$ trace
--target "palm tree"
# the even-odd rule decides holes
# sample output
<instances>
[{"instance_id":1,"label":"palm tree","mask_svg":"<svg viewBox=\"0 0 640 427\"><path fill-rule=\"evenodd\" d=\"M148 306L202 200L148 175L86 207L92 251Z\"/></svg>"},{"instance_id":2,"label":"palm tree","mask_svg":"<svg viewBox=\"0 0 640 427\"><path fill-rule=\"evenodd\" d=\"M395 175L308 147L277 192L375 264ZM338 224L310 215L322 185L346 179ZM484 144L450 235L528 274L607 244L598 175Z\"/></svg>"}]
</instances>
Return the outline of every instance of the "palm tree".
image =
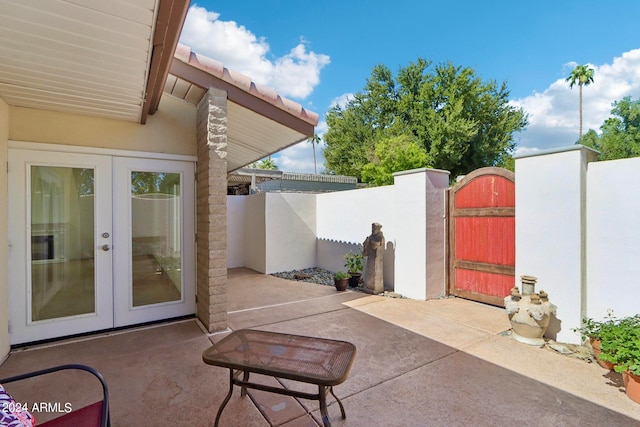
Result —
<instances>
[{"instance_id":1,"label":"palm tree","mask_svg":"<svg viewBox=\"0 0 640 427\"><path fill-rule=\"evenodd\" d=\"M255 167L258 169L269 170L278 170L278 166L276 164L271 158L271 156L267 156L269 157L261 160L262 161L257 162Z\"/></svg>"},{"instance_id":2,"label":"palm tree","mask_svg":"<svg viewBox=\"0 0 640 427\"><path fill-rule=\"evenodd\" d=\"M583 137L582 136L583 114L582 116L582 87L594 82L594 69L590 68L586 65L578 65L574 68L569 77L564 80L568 82L571 88L577 83L579 87L579 111L580 115L579 132L579 138Z\"/></svg>"},{"instance_id":3,"label":"palm tree","mask_svg":"<svg viewBox=\"0 0 640 427\"><path fill-rule=\"evenodd\" d=\"M314 135L307 140L311 143L313 148L314 164L314 174L317 174L316 162L316 158L315 145L320 143L321 139L318 135L314 133Z\"/></svg>"}]
</instances>

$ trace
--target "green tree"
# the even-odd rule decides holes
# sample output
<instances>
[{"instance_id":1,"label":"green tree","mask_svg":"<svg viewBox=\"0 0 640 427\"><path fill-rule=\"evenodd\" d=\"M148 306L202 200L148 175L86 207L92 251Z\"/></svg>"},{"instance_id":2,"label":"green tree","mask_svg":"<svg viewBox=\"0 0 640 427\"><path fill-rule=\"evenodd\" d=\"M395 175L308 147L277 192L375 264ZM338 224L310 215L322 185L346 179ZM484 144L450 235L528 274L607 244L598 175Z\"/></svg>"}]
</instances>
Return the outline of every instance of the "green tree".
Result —
<instances>
[{"instance_id":1,"label":"green tree","mask_svg":"<svg viewBox=\"0 0 640 427\"><path fill-rule=\"evenodd\" d=\"M373 161L363 166L362 173L362 180L377 185L387 185L393 183L393 173L400 171L418 168L425 167L428 161L428 157L416 138L406 135L402 135L394 137L386 138L380 140L375 144Z\"/></svg>"},{"instance_id":2,"label":"green tree","mask_svg":"<svg viewBox=\"0 0 640 427\"><path fill-rule=\"evenodd\" d=\"M640 156L640 99L634 101L628 96L613 103L611 113L613 116L606 119L600 128L602 134L598 135L594 130L591 129L577 142L583 145L588 146L600 151L599 160L610 160Z\"/></svg>"},{"instance_id":3,"label":"green tree","mask_svg":"<svg viewBox=\"0 0 640 427\"><path fill-rule=\"evenodd\" d=\"M375 179L377 167L387 168L393 156L386 153L386 163L376 153L376 149L394 150L388 143L389 139L403 135L417 143L427 156L423 166L449 170L454 177L484 166L496 165L511 154L515 147L513 132L522 130L528 122L524 111L508 104L508 92L505 82L500 85L493 81L484 82L469 68L457 67L450 63L432 67L428 61L420 59L400 69L396 77L383 64L374 67L364 89L358 93L344 106L336 106L327 113L328 132L324 135L326 169L335 173L355 176L362 180ZM369 163L373 163L364 177L362 168Z\"/></svg>"},{"instance_id":4,"label":"green tree","mask_svg":"<svg viewBox=\"0 0 640 427\"><path fill-rule=\"evenodd\" d=\"M314 133L314 135L307 140L311 143L313 149L314 169L314 174L317 174L316 149L315 150L316 144L319 144L321 140L319 136L318 135Z\"/></svg>"},{"instance_id":5,"label":"green tree","mask_svg":"<svg viewBox=\"0 0 640 427\"><path fill-rule=\"evenodd\" d=\"M588 65L577 65L572 71L569 77L564 80L568 82L571 89L577 83L579 87L579 138L582 138L583 114L582 106L583 102L583 91L582 93L583 86L586 86L594 82L594 69L588 67Z\"/></svg>"}]
</instances>

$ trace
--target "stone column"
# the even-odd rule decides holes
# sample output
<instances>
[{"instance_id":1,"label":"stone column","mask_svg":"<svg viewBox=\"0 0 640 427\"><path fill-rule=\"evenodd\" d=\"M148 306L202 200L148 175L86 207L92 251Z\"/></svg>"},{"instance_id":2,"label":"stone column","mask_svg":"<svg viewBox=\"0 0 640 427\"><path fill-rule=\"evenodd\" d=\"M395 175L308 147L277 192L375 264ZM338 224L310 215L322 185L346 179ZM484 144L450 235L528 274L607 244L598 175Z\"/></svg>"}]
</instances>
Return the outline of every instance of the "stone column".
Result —
<instances>
[{"instance_id":1,"label":"stone column","mask_svg":"<svg viewBox=\"0 0 640 427\"><path fill-rule=\"evenodd\" d=\"M198 106L197 123L197 290L197 316L209 332L225 330L227 326L227 219L226 214L227 136L227 91L211 88Z\"/></svg>"}]
</instances>

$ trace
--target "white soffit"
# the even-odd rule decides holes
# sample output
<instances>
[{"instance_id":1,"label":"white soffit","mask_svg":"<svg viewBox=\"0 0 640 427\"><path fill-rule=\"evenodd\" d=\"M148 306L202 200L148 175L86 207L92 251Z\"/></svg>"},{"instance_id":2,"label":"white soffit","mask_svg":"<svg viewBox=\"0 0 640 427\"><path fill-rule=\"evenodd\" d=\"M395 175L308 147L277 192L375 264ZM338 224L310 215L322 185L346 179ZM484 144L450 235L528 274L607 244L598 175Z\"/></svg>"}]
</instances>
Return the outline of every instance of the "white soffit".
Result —
<instances>
[{"instance_id":1,"label":"white soffit","mask_svg":"<svg viewBox=\"0 0 640 427\"><path fill-rule=\"evenodd\" d=\"M151 42L159 0L0 0L0 97L10 105L136 121L140 120L149 68Z\"/></svg>"},{"instance_id":2,"label":"white soffit","mask_svg":"<svg viewBox=\"0 0 640 427\"><path fill-rule=\"evenodd\" d=\"M228 140L227 155L227 168L229 172L236 170L308 138L304 133L294 130L239 104L228 100L227 117L227 136ZM184 100L193 105L197 106L208 90L170 73L164 85L165 95L170 95Z\"/></svg>"},{"instance_id":3,"label":"white soffit","mask_svg":"<svg viewBox=\"0 0 640 427\"><path fill-rule=\"evenodd\" d=\"M228 124L227 137L228 141L227 162L227 171L233 171L308 138L305 135L239 105L229 101L227 107L228 117Z\"/></svg>"}]
</instances>

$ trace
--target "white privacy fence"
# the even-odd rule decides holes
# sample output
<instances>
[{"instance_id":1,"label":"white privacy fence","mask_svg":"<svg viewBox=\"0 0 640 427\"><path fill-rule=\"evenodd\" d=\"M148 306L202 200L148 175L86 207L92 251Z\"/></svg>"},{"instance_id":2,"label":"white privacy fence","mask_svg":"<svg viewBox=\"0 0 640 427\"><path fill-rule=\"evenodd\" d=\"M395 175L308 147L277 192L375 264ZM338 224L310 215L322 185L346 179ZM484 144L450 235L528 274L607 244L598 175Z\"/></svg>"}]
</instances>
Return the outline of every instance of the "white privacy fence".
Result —
<instances>
[{"instance_id":1,"label":"white privacy fence","mask_svg":"<svg viewBox=\"0 0 640 427\"><path fill-rule=\"evenodd\" d=\"M537 290L542 289L549 293L550 301L558 307L557 321L549 327L552 335L562 342L579 342L579 335L570 330L580 325L581 317L603 319L610 308L617 317L640 313L640 288L638 280L640 276L640 186L640 158L597 162L597 152L578 145L566 149L554 150L516 159L516 277L529 274L538 277Z\"/></svg>"},{"instance_id":2,"label":"white privacy fence","mask_svg":"<svg viewBox=\"0 0 640 427\"><path fill-rule=\"evenodd\" d=\"M547 335L559 341L578 343L581 337L570 329L579 326L582 317L603 318L611 308L618 317L640 312L640 185L640 158L596 163L597 153L580 145L516 158L516 278L530 274L538 278L537 290L545 290L558 309ZM447 286L446 191L450 174L443 171L423 169L395 174L395 185L322 194L263 193L254 196L228 196L228 267L246 267L266 273L320 266L331 271L344 270L343 255L361 244L370 233L373 221L382 224L386 242L384 273L385 287L411 298L424 300L445 295Z\"/></svg>"},{"instance_id":3,"label":"white privacy fence","mask_svg":"<svg viewBox=\"0 0 640 427\"><path fill-rule=\"evenodd\" d=\"M366 189L320 194L266 193L247 196L228 196L227 208L228 212L227 239L228 267L247 267L267 274L276 272L317 266L331 271L344 270L343 255L361 244L371 232L371 223L381 223L386 242L384 265L385 287L412 298L423 299L445 295L445 208L444 191L448 186L449 173L445 171L422 169L395 174L395 185ZM427 222L438 225L427 229Z\"/></svg>"}]
</instances>

